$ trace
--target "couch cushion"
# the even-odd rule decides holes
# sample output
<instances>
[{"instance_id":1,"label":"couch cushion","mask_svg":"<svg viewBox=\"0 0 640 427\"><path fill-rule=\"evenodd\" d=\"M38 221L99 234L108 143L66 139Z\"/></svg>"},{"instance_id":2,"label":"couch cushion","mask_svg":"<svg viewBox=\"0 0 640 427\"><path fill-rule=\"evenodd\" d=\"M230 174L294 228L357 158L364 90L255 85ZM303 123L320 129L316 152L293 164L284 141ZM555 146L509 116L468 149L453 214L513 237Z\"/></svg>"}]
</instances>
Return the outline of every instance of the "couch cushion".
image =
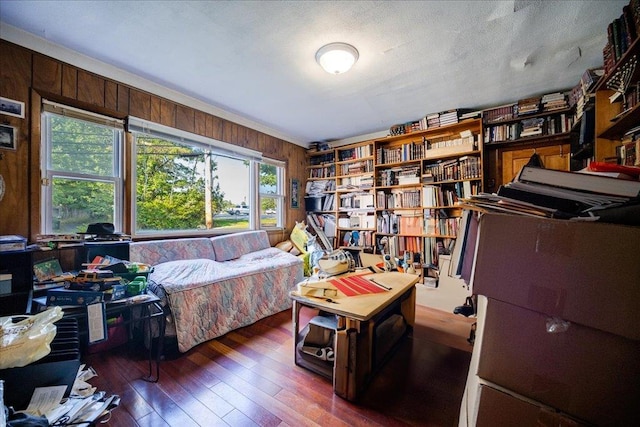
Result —
<instances>
[{"instance_id":1,"label":"couch cushion","mask_svg":"<svg viewBox=\"0 0 640 427\"><path fill-rule=\"evenodd\" d=\"M270 245L267 233L262 229L257 231L250 231L220 236L212 237L211 240L216 261L226 261L238 258L243 255L263 249L269 248Z\"/></svg>"},{"instance_id":2,"label":"couch cushion","mask_svg":"<svg viewBox=\"0 0 640 427\"><path fill-rule=\"evenodd\" d=\"M215 260L215 256L210 239L206 237L200 238L188 238L157 240L150 241L134 242L130 243L130 260L154 265L169 261L199 258L206 258Z\"/></svg>"}]
</instances>

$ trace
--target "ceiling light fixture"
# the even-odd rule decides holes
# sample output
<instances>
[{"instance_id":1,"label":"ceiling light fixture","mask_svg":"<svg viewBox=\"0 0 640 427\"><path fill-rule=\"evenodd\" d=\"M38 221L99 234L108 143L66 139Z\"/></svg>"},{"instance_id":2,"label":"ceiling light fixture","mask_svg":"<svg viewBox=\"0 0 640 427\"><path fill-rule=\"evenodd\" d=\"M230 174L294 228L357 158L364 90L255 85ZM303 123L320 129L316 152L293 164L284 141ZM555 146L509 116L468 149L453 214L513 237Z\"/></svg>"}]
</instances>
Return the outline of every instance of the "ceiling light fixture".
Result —
<instances>
[{"instance_id":1,"label":"ceiling light fixture","mask_svg":"<svg viewBox=\"0 0 640 427\"><path fill-rule=\"evenodd\" d=\"M325 45L318 50L316 54L316 60L321 67L330 74L340 74L349 70L355 63L359 57L359 54L356 48L348 44L337 42Z\"/></svg>"}]
</instances>

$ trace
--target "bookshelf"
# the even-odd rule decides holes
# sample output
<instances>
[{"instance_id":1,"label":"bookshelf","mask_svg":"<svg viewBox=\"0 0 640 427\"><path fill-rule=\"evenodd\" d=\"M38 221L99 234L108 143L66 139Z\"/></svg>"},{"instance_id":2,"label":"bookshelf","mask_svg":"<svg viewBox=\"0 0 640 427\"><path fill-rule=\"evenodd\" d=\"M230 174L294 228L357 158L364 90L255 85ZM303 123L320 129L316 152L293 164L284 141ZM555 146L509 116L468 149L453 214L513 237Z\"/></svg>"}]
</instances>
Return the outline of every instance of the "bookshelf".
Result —
<instances>
[{"instance_id":1,"label":"bookshelf","mask_svg":"<svg viewBox=\"0 0 640 427\"><path fill-rule=\"evenodd\" d=\"M372 251L375 227L374 166L374 146L372 140L336 148L336 168L337 172L336 183L337 237L337 247L354 251Z\"/></svg>"},{"instance_id":2,"label":"bookshelf","mask_svg":"<svg viewBox=\"0 0 640 427\"><path fill-rule=\"evenodd\" d=\"M305 188L305 210L307 214L307 221L310 226L310 231L317 235L316 228L321 229L327 237L329 243L334 247L336 234L335 227L336 173L336 152L334 149L326 148L324 149L310 149L306 154L308 163L307 168L307 180Z\"/></svg>"},{"instance_id":3,"label":"bookshelf","mask_svg":"<svg viewBox=\"0 0 640 427\"><path fill-rule=\"evenodd\" d=\"M375 180L376 226L375 243L377 252L391 253L395 257L411 264L417 273L424 277L438 277L439 255L449 254L457 235L461 211L457 204L459 198L478 193L482 187L483 172L482 145L482 119L476 118L399 135L394 135L375 141Z\"/></svg>"},{"instance_id":4,"label":"bookshelf","mask_svg":"<svg viewBox=\"0 0 640 427\"><path fill-rule=\"evenodd\" d=\"M616 162L629 165L639 165L638 157L629 153L631 149L636 153L640 142L640 101L640 67L637 63L640 56L640 42L637 38L622 55L619 60L605 68L606 73L597 86L595 93L595 106L596 110L594 160ZM620 86L621 80L626 82Z\"/></svg>"},{"instance_id":5,"label":"bookshelf","mask_svg":"<svg viewBox=\"0 0 640 427\"><path fill-rule=\"evenodd\" d=\"M562 90L520 100L517 102L488 109L483 111L484 172L483 191L496 192L499 186L510 181L521 167L535 154L539 156L544 166L566 170L570 170L571 150L571 141L576 131L576 106L570 104L571 90Z\"/></svg>"}]
</instances>

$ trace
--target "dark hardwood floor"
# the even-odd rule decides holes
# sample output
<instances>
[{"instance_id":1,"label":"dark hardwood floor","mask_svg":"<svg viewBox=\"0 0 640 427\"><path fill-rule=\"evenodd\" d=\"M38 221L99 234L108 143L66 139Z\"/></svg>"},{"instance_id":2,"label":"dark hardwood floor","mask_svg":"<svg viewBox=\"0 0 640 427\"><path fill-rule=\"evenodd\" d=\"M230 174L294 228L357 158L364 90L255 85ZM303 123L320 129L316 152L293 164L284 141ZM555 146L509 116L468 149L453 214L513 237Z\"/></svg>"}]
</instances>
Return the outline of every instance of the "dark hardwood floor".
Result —
<instances>
[{"instance_id":1,"label":"dark hardwood floor","mask_svg":"<svg viewBox=\"0 0 640 427\"><path fill-rule=\"evenodd\" d=\"M107 426L174 426L178 427L227 425L234 426L456 426L457 419L470 359L472 346L466 341L473 320L417 305L416 325L410 335L401 342L398 349L377 374L357 403L351 403L335 395L329 380L294 365L291 310L283 312L203 344L177 357L162 362L160 380L156 383L145 382L140 378L147 373L147 363L144 352L133 352L126 346L87 356L82 360L99 374L89 382L98 389L121 396L120 406L114 410Z\"/></svg>"}]
</instances>

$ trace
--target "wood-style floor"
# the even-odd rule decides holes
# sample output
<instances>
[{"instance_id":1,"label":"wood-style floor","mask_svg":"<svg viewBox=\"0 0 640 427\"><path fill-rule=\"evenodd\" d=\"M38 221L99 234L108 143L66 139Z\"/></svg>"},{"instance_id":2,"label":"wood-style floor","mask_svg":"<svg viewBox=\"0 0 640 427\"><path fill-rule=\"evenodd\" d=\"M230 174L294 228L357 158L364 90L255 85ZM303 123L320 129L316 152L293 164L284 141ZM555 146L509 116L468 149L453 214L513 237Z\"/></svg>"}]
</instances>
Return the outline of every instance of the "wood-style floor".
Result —
<instances>
[{"instance_id":1,"label":"wood-style floor","mask_svg":"<svg viewBox=\"0 0 640 427\"><path fill-rule=\"evenodd\" d=\"M121 396L121 403L106 426L174 426L178 427L228 425L237 426L456 426L472 348L467 340L473 320L417 305L416 326L378 373L357 403L351 403L335 395L329 380L294 365L291 311L285 311L201 345L175 358L161 362L160 382L151 384L140 379L148 371L144 354L134 352L127 346L85 357L84 362L99 374L89 382L98 389Z\"/></svg>"}]
</instances>

